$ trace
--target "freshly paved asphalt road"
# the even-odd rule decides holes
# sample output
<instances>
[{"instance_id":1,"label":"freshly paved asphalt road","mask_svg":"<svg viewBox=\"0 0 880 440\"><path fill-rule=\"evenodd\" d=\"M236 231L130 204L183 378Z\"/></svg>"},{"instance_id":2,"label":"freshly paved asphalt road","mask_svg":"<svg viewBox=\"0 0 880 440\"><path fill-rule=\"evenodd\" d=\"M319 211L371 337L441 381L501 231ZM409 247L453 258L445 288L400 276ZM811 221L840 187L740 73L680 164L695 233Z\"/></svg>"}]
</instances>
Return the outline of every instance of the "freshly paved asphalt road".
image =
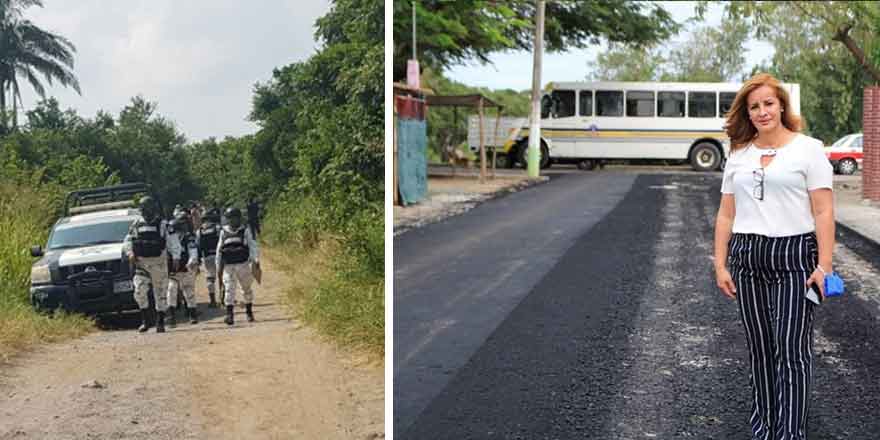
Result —
<instances>
[{"instance_id":1,"label":"freshly paved asphalt road","mask_svg":"<svg viewBox=\"0 0 880 440\"><path fill-rule=\"evenodd\" d=\"M748 438L749 399L748 352L736 304L715 289L712 267L712 229L719 198L719 174L598 172L566 175L539 186L486 203L465 214L394 237L394 434L400 439L525 439ZM847 281L848 295L828 301L817 310L815 327L814 382L809 430L810 439L870 439L880 430L880 247L840 227L834 265Z\"/></svg>"}]
</instances>

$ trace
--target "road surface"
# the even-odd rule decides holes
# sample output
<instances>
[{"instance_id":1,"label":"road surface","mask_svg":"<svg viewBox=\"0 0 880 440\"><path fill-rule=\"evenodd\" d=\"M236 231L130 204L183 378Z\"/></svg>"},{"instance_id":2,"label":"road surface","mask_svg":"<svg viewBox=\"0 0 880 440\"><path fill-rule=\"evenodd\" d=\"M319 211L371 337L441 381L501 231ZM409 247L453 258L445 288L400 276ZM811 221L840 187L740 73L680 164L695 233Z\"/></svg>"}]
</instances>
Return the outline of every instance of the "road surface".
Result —
<instances>
[{"instance_id":1,"label":"road surface","mask_svg":"<svg viewBox=\"0 0 880 440\"><path fill-rule=\"evenodd\" d=\"M569 173L553 178L549 183L484 203L468 213L400 235L394 240L394 438L409 439L483 438L516 439L747 438L750 403L748 352L737 306L714 287L712 235L719 198L720 173L606 170L592 173ZM848 282L848 295L825 302L816 313L813 404L809 425L811 439L874 439L880 427L880 309L880 248L840 227L834 266Z\"/></svg>"}]
</instances>

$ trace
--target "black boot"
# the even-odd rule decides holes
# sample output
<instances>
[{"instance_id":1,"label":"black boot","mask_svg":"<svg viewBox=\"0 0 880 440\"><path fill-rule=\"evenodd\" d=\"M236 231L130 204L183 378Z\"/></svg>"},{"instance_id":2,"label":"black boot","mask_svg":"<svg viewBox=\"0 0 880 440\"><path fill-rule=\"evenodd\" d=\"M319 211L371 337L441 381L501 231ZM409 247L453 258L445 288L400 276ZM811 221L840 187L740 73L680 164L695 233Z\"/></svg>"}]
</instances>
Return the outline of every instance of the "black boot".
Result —
<instances>
[{"instance_id":1,"label":"black boot","mask_svg":"<svg viewBox=\"0 0 880 440\"><path fill-rule=\"evenodd\" d=\"M226 308L227 313L224 321L227 325L231 325L230 326L234 324L234 306L230 305L227 305Z\"/></svg>"},{"instance_id":2,"label":"black boot","mask_svg":"<svg viewBox=\"0 0 880 440\"><path fill-rule=\"evenodd\" d=\"M254 322L254 317L252 309L252 303L247 303L246 306L246 311L247 321L250 322Z\"/></svg>"},{"instance_id":3,"label":"black boot","mask_svg":"<svg viewBox=\"0 0 880 440\"><path fill-rule=\"evenodd\" d=\"M165 312L159 311L157 313L156 332L159 333L163 333L165 332L165 328L164 323Z\"/></svg>"},{"instance_id":4,"label":"black boot","mask_svg":"<svg viewBox=\"0 0 880 440\"><path fill-rule=\"evenodd\" d=\"M197 316L197 312L196 308L193 307L188 309L189 313L190 321L191 324L197 324L198 322Z\"/></svg>"},{"instance_id":5,"label":"black boot","mask_svg":"<svg viewBox=\"0 0 880 440\"><path fill-rule=\"evenodd\" d=\"M149 320L149 309L140 309L141 320L141 324L139 328L138 327L138 331L142 333L147 331L149 327L148 318Z\"/></svg>"},{"instance_id":6,"label":"black boot","mask_svg":"<svg viewBox=\"0 0 880 440\"><path fill-rule=\"evenodd\" d=\"M209 292L209 296L210 300L209 307L211 308L215 308L218 306L216 300L215 295L213 292Z\"/></svg>"},{"instance_id":7,"label":"black boot","mask_svg":"<svg viewBox=\"0 0 880 440\"><path fill-rule=\"evenodd\" d=\"M174 328L176 327L176 318L175 307L169 307L168 312L168 323L169 327Z\"/></svg>"}]
</instances>

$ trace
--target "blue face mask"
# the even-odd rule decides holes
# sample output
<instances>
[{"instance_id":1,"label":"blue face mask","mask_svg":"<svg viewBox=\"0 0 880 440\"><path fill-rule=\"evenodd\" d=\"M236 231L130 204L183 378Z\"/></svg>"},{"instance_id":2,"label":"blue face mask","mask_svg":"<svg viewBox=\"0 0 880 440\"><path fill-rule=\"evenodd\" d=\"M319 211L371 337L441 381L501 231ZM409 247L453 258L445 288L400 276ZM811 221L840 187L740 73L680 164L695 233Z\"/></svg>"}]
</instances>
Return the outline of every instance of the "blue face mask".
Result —
<instances>
[{"instance_id":1,"label":"blue face mask","mask_svg":"<svg viewBox=\"0 0 880 440\"><path fill-rule=\"evenodd\" d=\"M845 289L843 280L839 276L836 272L832 272L832 273L825 276L824 280L825 296L839 296L843 294Z\"/></svg>"}]
</instances>

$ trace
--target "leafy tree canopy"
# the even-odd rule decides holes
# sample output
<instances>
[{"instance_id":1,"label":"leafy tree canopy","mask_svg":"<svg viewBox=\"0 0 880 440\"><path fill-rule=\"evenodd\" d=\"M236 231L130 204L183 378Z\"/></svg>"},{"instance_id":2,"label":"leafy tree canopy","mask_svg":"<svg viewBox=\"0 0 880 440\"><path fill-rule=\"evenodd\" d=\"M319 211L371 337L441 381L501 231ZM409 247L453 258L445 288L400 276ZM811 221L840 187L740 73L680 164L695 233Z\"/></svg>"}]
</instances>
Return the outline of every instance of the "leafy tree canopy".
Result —
<instances>
[{"instance_id":1,"label":"leafy tree canopy","mask_svg":"<svg viewBox=\"0 0 880 440\"><path fill-rule=\"evenodd\" d=\"M659 46L645 47L636 47L617 44L610 47L608 51L600 53L595 62L588 62L593 79L616 81L664 81L687 82L721 82L738 80L745 63L745 43L748 37L747 23L743 20L735 17L725 17L720 27L708 26L701 26L694 29L687 40L665 53Z\"/></svg>"},{"instance_id":2,"label":"leafy tree canopy","mask_svg":"<svg viewBox=\"0 0 880 440\"><path fill-rule=\"evenodd\" d=\"M506 50L531 50L534 37L535 2L531 0L518 0L500 1L491 0L457 1L423 0L416 1L417 55L422 65L439 72L452 65L472 60L487 63L491 53ZM545 50L558 51L598 44L602 38L612 42L627 43L639 46L652 44L666 39L676 31L678 26L666 10L658 6L640 2L617 0L599 2L566 0L547 2L545 10ZM412 1L395 0L393 13L394 67L394 80L405 78L406 60L412 57Z\"/></svg>"}]
</instances>

